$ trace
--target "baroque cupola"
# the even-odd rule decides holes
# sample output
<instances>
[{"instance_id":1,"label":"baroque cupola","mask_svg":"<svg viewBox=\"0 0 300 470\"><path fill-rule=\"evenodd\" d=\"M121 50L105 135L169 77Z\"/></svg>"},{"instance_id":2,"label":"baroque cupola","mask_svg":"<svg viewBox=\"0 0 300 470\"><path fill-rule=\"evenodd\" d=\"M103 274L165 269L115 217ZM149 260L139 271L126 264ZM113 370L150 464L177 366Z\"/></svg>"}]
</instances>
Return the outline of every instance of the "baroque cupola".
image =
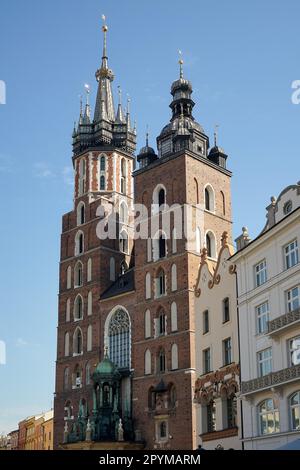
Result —
<instances>
[{"instance_id":1,"label":"baroque cupola","mask_svg":"<svg viewBox=\"0 0 300 470\"><path fill-rule=\"evenodd\" d=\"M159 158L178 152L184 149L191 151L203 157L207 157L207 150L209 147L209 139L202 127L195 119L193 115L193 109L195 104L192 98L192 83L184 77L183 70L183 60L180 58L179 62L180 70L179 78L171 85L171 94L173 98L170 107L172 111L172 116L170 122L162 130L157 139L158 153Z\"/></svg>"}]
</instances>

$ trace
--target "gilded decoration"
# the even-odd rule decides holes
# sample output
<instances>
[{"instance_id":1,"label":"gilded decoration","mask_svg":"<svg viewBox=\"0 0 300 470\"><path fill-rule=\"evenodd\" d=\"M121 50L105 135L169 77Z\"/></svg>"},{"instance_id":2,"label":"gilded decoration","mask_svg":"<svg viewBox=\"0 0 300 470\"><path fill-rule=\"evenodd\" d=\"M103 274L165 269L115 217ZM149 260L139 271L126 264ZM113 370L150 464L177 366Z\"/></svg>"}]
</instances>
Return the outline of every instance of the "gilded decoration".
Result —
<instances>
[{"instance_id":1,"label":"gilded decoration","mask_svg":"<svg viewBox=\"0 0 300 470\"><path fill-rule=\"evenodd\" d=\"M221 248L218 257L217 262L215 267L208 261L207 256L207 249L203 248L201 251L201 259L196 283L194 287L195 296L200 298L201 292L199 285L200 279L202 282L206 282L206 276L201 276L202 268L206 265L211 276L208 282L208 288L211 289L215 286L219 284L221 280L221 276L219 272L220 265L225 269L228 261L221 258L225 249L228 249L231 256L233 252L232 246L228 244L228 232L224 231L222 235L221 242ZM236 265L230 265L227 271L231 274L234 274L236 271Z\"/></svg>"}]
</instances>

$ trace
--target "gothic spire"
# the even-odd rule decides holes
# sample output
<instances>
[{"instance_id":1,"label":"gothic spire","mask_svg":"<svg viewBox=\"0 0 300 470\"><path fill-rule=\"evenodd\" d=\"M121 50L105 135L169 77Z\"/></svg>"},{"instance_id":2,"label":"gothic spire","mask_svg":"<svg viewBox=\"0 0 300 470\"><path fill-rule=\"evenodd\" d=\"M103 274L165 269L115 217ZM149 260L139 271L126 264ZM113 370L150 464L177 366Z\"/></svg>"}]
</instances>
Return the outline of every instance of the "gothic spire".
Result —
<instances>
[{"instance_id":1,"label":"gothic spire","mask_svg":"<svg viewBox=\"0 0 300 470\"><path fill-rule=\"evenodd\" d=\"M85 124L90 124L90 105L89 101L90 87L88 84L85 84L86 96L85 113L84 111L83 122Z\"/></svg>"},{"instance_id":2,"label":"gothic spire","mask_svg":"<svg viewBox=\"0 0 300 470\"><path fill-rule=\"evenodd\" d=\"M118 86L118 93L119 99L117 112L115 122L117 124L124 124L125 121L124 120L122 105L122 95L121 88L122 87Z\"/></svg>"},{"instance_id":3,"label":"gothic spire","mask_svg":"<svg viewBox=\"0 0 300 470\"><path fill-rule=\"evenodd\" d=\"M126 119L127 131L130 131L131 130L130 113L130 100L131 102L129 95L127 95L127 102L126 115Z\"/></svg>"},{"instance_id":4,"label":"gothic spire","mask_svg":"<svg viewBox=\"0 0 300 470\"><path fill-rule=\"evenodd\" d=\"M112 122L114 121L115 117L113 98L111 87L111 82L113 81L114 77L112 70L108 68L107 45L107 34L108 28L105 23L105 17L106 16L102 15L103 24L102 29L104 38L103 39L103 52L101 66L96 72L96 78L98 82L98 89L95 110L94 117L94 121L98 122L103 119L102 106L102 101L104 102L105 110L105 114L107 115L107 119Z\"/></svg>"}]
</instances>

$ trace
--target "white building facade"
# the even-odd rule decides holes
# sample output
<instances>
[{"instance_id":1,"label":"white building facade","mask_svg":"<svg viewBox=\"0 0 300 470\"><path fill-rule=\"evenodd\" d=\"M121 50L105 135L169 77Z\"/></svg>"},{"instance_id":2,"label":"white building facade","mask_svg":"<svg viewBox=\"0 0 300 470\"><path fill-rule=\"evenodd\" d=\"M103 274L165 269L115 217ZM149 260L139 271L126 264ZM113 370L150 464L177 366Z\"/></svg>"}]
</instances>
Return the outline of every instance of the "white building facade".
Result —
<instances>
[{"instance_id":1,"label":"white building facade","mask_svg":"<svg viewBox=\"0 0 300 470\"><path fill-rule=\"evenodd\" d=\"M218 448L229 449L241 449L240 404L238 398L240 392L239 373L239 354L237 312L236 281L234 265L228 260L233 253L233 247L228 244L228 234L224 231L221 242L221 248L216 262L210 259L205 248L201 251L201 259L195 289L195 335L196 355L195 359L197 379L195 385L194 402L196 409L196 421L198 442L204 449L211 450Z\"/></svg>"},{"instance_id":2,"label":"white building facade","mask_svg":"<svg viewBox=\"0 0 300 470\"><path fill-rule=\"evenodd\" d=\"M245 450L255 449L260 450L276 449L300 437L300 272L299 255L300 233L300 182L283 190L277 200L271 197L271 203L267 208L267 223L261 234L251 242L248 236L247 229L243 229L243 233L237 240L237 253L230 258L236 266L238 293L238 306L239 332L241 348L240 364L241 368L241 390L243 421L243 440Z\"/></svg>"}]
</instances>

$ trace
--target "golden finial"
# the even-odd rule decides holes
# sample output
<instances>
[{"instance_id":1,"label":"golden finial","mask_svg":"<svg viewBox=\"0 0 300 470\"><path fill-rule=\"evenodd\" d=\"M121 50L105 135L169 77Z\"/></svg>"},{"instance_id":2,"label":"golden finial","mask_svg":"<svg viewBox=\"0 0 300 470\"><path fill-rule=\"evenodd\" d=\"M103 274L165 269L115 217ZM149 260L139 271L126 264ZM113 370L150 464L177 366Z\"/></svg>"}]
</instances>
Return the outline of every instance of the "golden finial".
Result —
<instances>
[{"instance_id":1,"label":"golden finial","mask_svg":"<svg viewBox=\"0 0 300 470\"><path fill-rule=\"evenodd\" d=\"M104 14L103 13L101 17L103 22L102 30L105 34L108 30L108 26L105 24L106 18Z\"/></svg>"},{"instance_id":2,"label":"golden finial","mask_svg":"<svg viewBox=\"0 0 300 470\"><path fill-rule=\"evenodd\" d=\"M180 50L178 50L179 58L178 62L180 66L180 78L183 78L183 64L184 62L182 58L182 51Z\"/></svg>"}]
</instances>

